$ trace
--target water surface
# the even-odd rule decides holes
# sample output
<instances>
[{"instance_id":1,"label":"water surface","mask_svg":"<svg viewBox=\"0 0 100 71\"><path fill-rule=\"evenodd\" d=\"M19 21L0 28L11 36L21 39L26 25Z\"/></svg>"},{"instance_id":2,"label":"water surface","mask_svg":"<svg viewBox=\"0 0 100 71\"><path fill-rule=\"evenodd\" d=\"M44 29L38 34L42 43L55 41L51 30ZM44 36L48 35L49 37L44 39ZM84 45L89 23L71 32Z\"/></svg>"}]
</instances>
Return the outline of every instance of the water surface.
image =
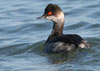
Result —
<instances>
[{"instance_id":1,"label":"water surface","mask_svg":"<svg viewBox=\"0 0 100 71\"><path fill-rule=\"evenodd\" d=\"M4 0L0 0L0 46L0 71L63 71L99 71L100 69L100 1L98 0L52 0L49 1L45 0L8 0L10 1ZM42 15L45 7L50 3L54 3L59 5L62 9L65 15L65 19L64 32L66 34L75 33L73 34L78 34L84 38L90 43L92 48L86 49L79 49L73 52L66 54L49 54L43 53L43 46L45 42L51 31L52 27L52 22L51 22L47 20L37 20L36 18Z\"/></svg>"}]
</instances>

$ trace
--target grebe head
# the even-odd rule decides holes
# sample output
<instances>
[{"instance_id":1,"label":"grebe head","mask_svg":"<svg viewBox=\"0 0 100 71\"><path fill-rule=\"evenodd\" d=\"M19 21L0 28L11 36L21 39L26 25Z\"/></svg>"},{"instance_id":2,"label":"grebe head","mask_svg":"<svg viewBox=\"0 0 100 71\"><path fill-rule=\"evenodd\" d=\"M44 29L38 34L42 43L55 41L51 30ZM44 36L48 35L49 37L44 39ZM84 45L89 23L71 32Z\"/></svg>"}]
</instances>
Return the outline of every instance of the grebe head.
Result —
<instances>
[{"instance_id":1,"label":"grebe head","mask_svg":"<svg viewBox=\"0 0 100 71\"><path fill-rule=\"evenodd\" d=\"M58 5L52 4L48 4L46 8L45 9L43 16L42 16L37 19L47 19L52 21L56 23L58 23L62 22L60 23L64 22L64 15L61 9Z\"/></svg>"}]
</instances>

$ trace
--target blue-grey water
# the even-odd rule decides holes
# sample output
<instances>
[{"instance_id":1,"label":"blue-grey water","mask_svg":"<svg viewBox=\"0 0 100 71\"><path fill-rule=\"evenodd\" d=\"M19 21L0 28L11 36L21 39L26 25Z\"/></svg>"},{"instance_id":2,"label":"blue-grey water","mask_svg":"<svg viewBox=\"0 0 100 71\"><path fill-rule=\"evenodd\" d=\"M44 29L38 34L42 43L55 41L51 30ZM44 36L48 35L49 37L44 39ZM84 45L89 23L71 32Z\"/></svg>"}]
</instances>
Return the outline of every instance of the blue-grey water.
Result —
<instances>
[{"instance_id":1,"label":"blue-grey water","mask_svg":"<svg viewBox=\"0 0 100 71\"><path fill-rule=\"evenodd\" d=\"M100 0L0 0L0 71L100 71ZM44 11L44 8L50 3L58 4L62 9L65 15L65 19L64 32L66 34L75 33L73 34L78 34L84 38L90 43L91 47L92 48L84 49L79 49L70 53L66 54L47 54L43 52L43 46L45 41L49 35L52 29L52 22L51 22L47 20L37 20L36 18L42 15Z\"/></svg>"}]
</instances>

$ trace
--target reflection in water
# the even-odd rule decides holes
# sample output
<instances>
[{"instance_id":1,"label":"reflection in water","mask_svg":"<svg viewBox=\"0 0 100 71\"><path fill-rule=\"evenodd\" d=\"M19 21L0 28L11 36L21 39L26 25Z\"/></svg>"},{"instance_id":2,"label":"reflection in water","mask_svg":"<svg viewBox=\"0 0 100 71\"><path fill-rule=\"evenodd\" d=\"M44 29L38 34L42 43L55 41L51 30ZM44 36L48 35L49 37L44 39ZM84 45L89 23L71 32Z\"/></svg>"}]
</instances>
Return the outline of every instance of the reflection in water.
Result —
<instances>
[{"instance_id":1,"label":"reflection in water","mask_svg":"<svg viewBox=\"0 0 100 71\"><path fill-rule=\"evenodd\" d=\"M70 52L66 53L63 53L51 54L52 55L48 54L47 56L50 62L54 64L58 64L66 62L68 62L68 63L72 61L73 57L77 54L74 52Z\"/></svg>"},{"instance_id":2,"label":"reflection in water","mask_svg":"<svg viewBox=\"0 0 100 71\"><path fill-rule=\"evenodd\" d=\"M76 61L81 58L81 55L83 57L87 55L90 53L94 52L92 49L89 48L87 49L87 48L86 49L81 49L81 48L76 49L70 52L62 52L62 53L51 53L51 54L45 53L43 49L44 48L44 43L45 43L45 41L40 41L40 42L38 42L30 46L30 47L29 46L27 51L28 53L34 53L38 55L47 57L48 61L53 64L62 64L62 63L69 63L75 61L76 60ZM91 44L93 44L91 43ZM85 55L85 54L87 54ZM77 58L78 57L78 59ZM77 59L77 60L76 60Z\"/></svg>"},{"instance_id":3,"label":"reflection in water","mask_svg":"<svg viewBox=\"0 0 100 71\"><path fill-rule=\"evenodd\" d=\"M38 42L34 44L30 45L32 46L27 47L27 49L26 49L28 53L33 53L34 51L34 53L39 55L42 56L46 56L48 58L49 62L54 64L56 63L59 64L57 63L62 63L66 61L71 61L76 54L77 52L77 50L73 50L72 52L63 53L65 52L59 53L50 53L52 54L45 53L43 47L44 49L44 45L45 41L41 41L39 42ZM24 50L25 50L25 49L24 48ZM23 51L23 50L22 49L22 51ZM19 53L19 52L18 51L18 53Z\"/></svg>"}]
</instances>

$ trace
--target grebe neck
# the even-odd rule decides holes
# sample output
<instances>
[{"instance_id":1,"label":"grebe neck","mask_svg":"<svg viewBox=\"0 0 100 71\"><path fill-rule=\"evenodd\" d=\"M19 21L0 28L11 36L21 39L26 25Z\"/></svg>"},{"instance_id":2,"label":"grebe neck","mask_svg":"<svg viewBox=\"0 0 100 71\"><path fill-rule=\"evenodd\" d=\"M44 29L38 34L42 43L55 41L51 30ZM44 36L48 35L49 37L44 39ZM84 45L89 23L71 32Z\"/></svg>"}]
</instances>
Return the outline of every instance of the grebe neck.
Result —
<instances>
[{"instance_id":1,"label":"grebe neck","mask_svg":"<svg viewBox=\"0 0 100 71\"><path fill-rule=\"evenodd\" d=\"M59 23L54 22L53 25L53 29L50 35L53 36L59 36L63 34L63 30L64 22L57 22Z\"/></svg>"}]
</instances>

